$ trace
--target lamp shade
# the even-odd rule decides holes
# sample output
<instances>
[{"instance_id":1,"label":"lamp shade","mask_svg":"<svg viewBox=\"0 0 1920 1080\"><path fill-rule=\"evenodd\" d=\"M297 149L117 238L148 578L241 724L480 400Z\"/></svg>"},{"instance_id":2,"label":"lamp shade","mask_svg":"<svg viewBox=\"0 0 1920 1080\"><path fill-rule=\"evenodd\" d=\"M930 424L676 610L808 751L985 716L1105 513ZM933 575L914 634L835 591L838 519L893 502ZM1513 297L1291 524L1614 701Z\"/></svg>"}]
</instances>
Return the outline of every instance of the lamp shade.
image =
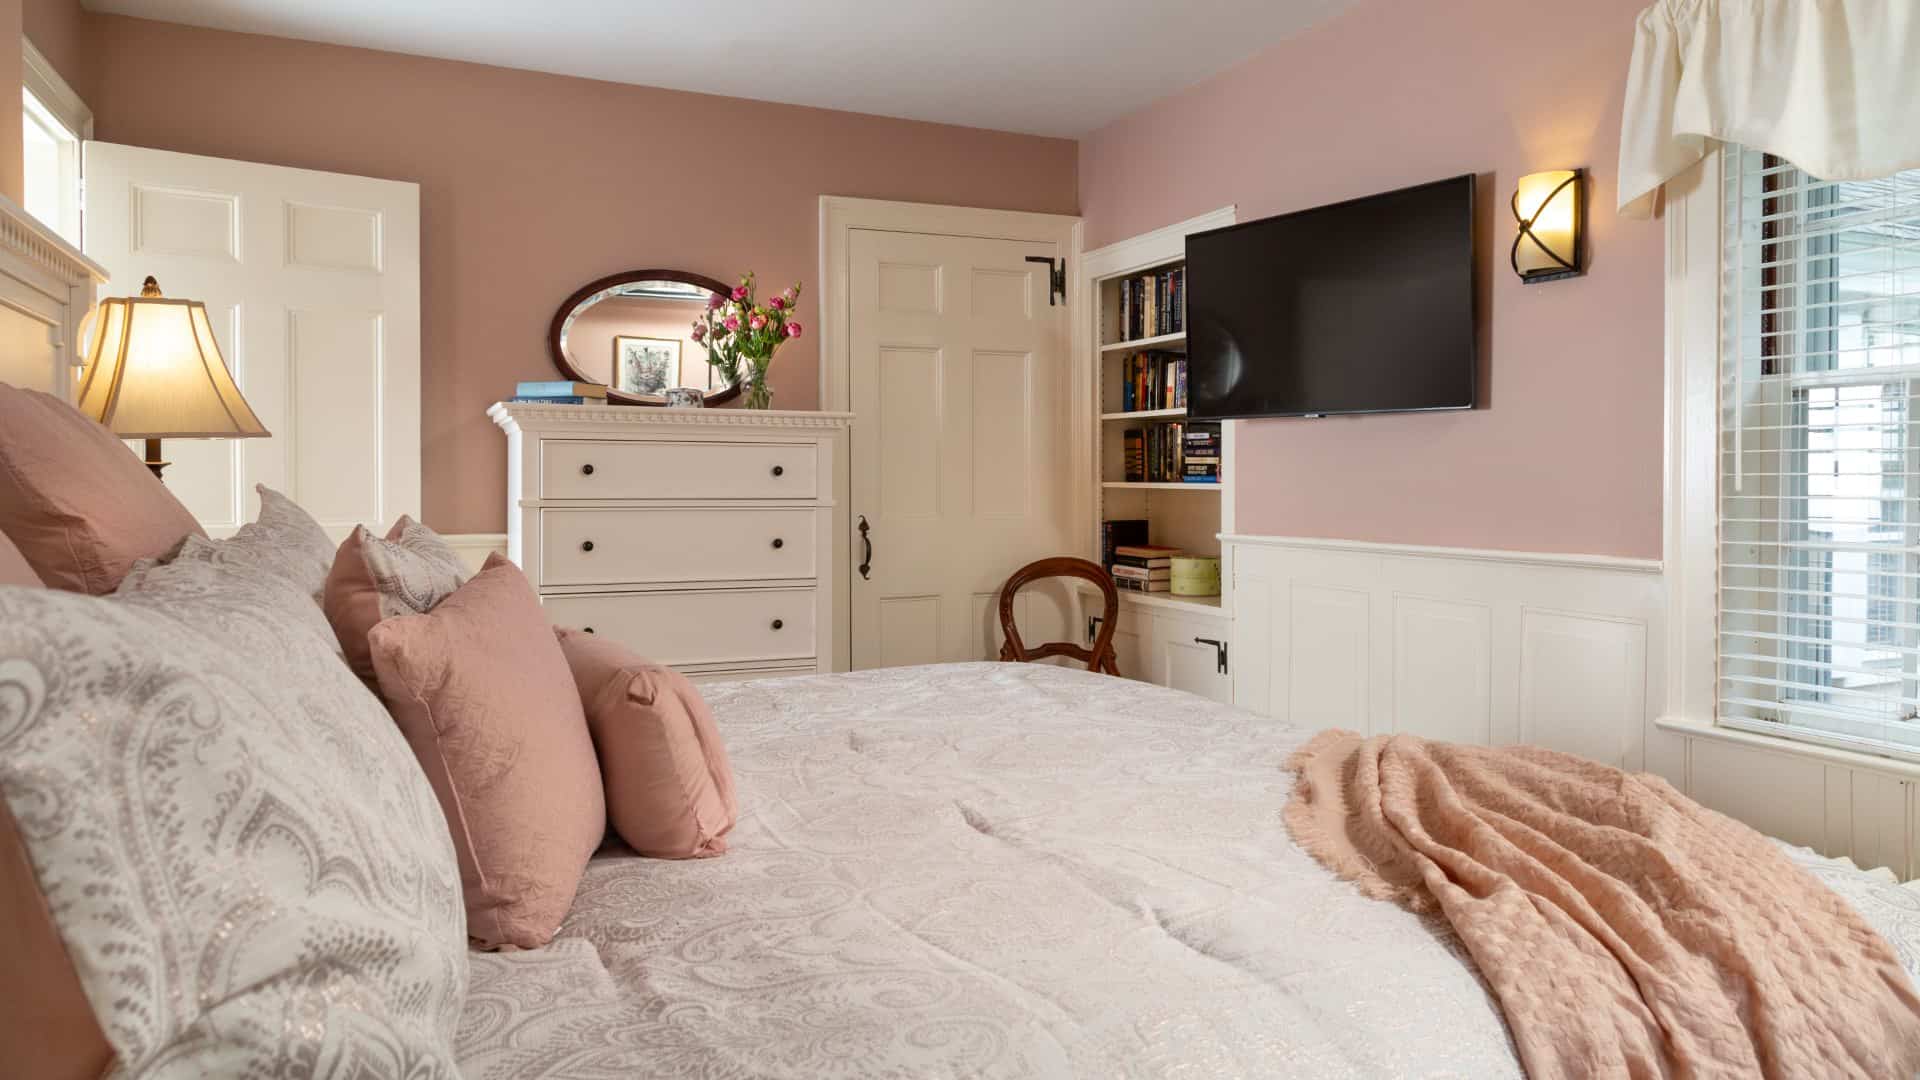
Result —
<instances>
[{"instance_id":1,"label":"lamp shade","mask_svg":"<svg viewBox=\"0 0 1920 1080\"><path fill-rule=\"evenodd\" d=\"M79 411L126 438L244 438L270 435L238 390L214 339L207 311L202 302L162 298L154 278L148 277L141 297L121 297L102 300L87 340L86 367L76 401Z\"/></svg>"},{"instance_id":2,"label":"lamp shade","mask_svg":"<svg viewBox=\"0 0 1920 1080\"><path fill-rule=\"evenodd\" d=\"M1583 270L1581 259L1581 235L1583 215L1581 184L1582 169L1539 172L1520 177L1512 202L1517 230L1511 254L1512 269L1525 281L1534 282L1579 275Z\"/></svg>"}]
</instances>

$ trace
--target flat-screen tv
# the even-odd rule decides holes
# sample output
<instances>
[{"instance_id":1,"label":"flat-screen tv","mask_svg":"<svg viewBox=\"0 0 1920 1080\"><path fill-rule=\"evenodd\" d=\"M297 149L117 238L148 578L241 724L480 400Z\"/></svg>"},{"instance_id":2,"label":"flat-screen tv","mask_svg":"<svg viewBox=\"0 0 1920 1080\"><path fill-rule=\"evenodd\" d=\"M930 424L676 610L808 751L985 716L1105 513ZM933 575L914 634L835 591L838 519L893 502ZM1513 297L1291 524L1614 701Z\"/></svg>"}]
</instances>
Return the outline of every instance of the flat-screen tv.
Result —
<instances>
[{"instance_id":1,"label":"flat-screen tv","mask_svg":"<svg viewBox=\"0 0 1920 1080\"><path fill-rule=\"evenodd\" d=\"M1189 416L1208 419L1459 409L1474 407L1477 381L1477 335L1474 290L1474 175L1467 175L1190 235L1186 242Z\"/></svg>"}]
</instances>

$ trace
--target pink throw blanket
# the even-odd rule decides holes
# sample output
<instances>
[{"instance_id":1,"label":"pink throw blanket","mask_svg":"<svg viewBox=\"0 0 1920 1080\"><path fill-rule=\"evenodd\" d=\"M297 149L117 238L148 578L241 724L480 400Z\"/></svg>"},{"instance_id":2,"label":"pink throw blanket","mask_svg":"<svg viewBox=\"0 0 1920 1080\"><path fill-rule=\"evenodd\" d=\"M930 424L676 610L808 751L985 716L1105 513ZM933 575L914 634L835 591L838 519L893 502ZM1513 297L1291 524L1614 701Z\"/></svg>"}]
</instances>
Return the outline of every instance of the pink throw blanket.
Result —
<instances>
[{"instance_id":1,"label":"pink throw blanket","mask_svg":"<svg viewBox=\"0 0 1920 1080\"><path fill-rule=\"evenodd\" d=\"M1484 748L1327 730L1308 742L1289 763L1299 776L1285 822L1300 845L1366 895L1445 915L1500 1003L1531 1080L1565 1077L1913 1077L1920 1068L1920 1000L1890 947L1843 899L1792 865L1772 842L1738 822L1703 808L1660 779L1533 747Z\"/></svg>"}]
</instances>

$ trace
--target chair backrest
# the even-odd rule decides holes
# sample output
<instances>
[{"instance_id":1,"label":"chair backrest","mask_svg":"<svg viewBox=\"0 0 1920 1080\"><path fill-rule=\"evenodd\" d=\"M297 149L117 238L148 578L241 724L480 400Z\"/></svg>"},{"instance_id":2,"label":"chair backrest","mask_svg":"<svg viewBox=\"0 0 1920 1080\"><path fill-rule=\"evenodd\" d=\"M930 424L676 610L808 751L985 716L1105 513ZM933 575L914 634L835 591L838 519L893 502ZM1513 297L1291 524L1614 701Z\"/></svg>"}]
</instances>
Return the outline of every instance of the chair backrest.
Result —
<instances>
[{"instance_id":1,"label":"chair backrest","mask_svg":"<svg viewBox=\"0 0 1920 1080\"><path fill-rule=\"evenodd\" d=\"M999 596L999 616L1005 639L999 656L1002 661L1026 662L1057 656L1065 656L1085 663L1090 670L1119 675L1112 639L1115 633L1119 604L1117 591L1110 576L1102 567L1087 560L1073 557L1054 557L1033 562L1015 572L1002 586ZM1014 618L1014 598L1019 589L1033 582L1054 577L1069 577L1086 579L1098 585L1103 594L1104 612L1093 646L1089 648L1066 642L1051 642L1031 648L1022 642Z\"/></svg>"}]
</instances>

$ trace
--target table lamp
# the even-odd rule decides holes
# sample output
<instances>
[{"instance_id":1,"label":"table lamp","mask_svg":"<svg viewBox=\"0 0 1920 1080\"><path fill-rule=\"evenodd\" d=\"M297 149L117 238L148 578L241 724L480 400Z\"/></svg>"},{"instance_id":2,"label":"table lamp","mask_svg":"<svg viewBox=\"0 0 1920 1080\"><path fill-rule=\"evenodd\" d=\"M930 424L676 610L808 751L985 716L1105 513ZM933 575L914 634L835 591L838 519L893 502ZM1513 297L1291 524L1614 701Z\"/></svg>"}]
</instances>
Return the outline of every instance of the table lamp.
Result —
<instances>
[{"instance_id":1,"label":"table lamp","mask_svg":"<svg viewBox=\"0 0 1920 1080\"><path fill-rule=\"evenodd\" d=\"M205 305L198 301L163 298L155 278L148 276L139 297L105 298L95 315L86 351L87 364L76 401L78 410L124 438L145 438L146 464L158 479L168 463L160 458L162 438L250 438L270 435L242 396L216 344Z\"/></svg>"}]
</instances>

